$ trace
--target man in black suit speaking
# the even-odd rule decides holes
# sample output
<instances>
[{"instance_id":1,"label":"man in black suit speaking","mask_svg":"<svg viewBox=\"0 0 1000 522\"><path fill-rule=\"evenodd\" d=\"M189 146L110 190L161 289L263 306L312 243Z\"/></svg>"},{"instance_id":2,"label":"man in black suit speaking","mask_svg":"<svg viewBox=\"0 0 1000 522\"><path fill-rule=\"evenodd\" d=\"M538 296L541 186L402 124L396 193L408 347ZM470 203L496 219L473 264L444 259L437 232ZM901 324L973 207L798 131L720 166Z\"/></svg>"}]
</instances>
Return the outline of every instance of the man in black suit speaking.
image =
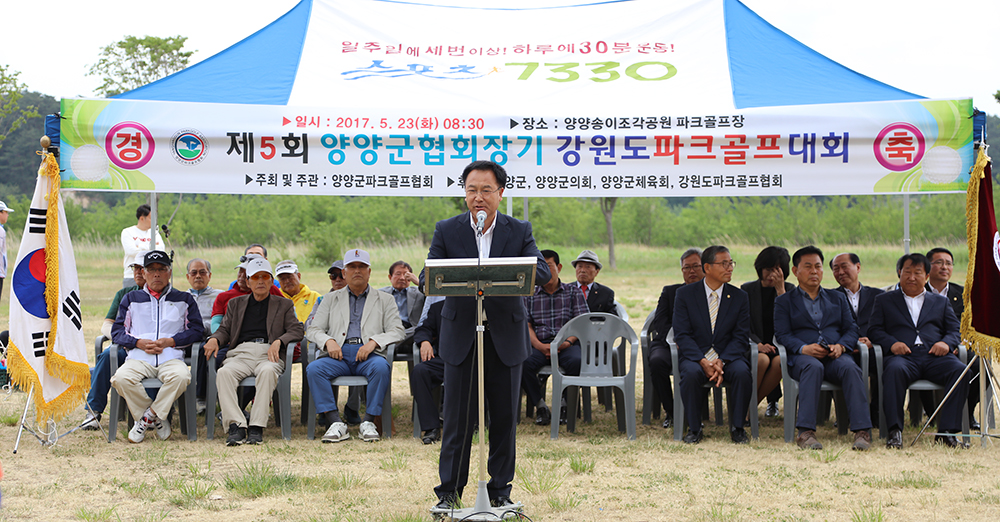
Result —
<instances>
[{"instance_id":1,"label":"man in black suit speaking","mask_svg":"<svg viewBox=\"0 0 1000 522\"><path fill-rule=\"evenodd\" d=\"M520 296L488 297L484 300L484 358L486 399L490 421L488 473L491 477L487 489L492 507L506 507L514 504L509 498L515 470L516 415L523 361L527 358L530 348L525 309ZM475 398L476 361L475 350L477 311L474 297L447 297L442 308L439 355L445 363L444 392L444 431L439 463L440 485L435 488L439 509L450 509L456 505L467 482L474 420L478 415ZM537 259L535 285L543 285L551 278L548 266L535 244L530 223L515 219L497 212L507 180L506 172L500 165L488 161L477 161L466 166L462 174L466 204L470 211L437 223L427 259L461 258L532 257ZM487 215L482 235L478 238L476 214L484 210ZM421 287L425 288L425 273L420 274Z\"/></svg>"}]
</instances>

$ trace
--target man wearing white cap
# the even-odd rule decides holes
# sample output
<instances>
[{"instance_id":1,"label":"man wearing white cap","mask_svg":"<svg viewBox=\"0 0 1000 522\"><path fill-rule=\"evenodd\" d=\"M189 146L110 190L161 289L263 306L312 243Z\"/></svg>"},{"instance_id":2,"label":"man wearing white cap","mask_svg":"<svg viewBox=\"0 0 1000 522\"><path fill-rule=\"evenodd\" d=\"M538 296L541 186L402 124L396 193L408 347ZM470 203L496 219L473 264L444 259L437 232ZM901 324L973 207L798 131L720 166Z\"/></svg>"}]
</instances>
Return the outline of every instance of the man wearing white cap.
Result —
<instances>
[{"instance_id":1,"label":"man wearing white cap","mask_svg":"<svg viewBox=\"0 0 1000 522\"><path fill-rule=\"evenodd\" d=\"M577 258L571 263L575 270L577 283L585 298L590 312L617 314L614 291L608 287L595 282L595 278L603 267L598 258L597 254L591 250L583 250Z\"/></svg>"},{"instance_id":2,"label":"man wearing white cap","mask_svg":"<svg viewBox=\"0 0 1000 522\"><path fill-rule=\"evenodd\" d=\"M130 292L123 298L115 324L112 329L113 341L128 352L126 361L111 378L111 383L124 399L136 421L128 436L129 442L138 443L144 440L147 429L154 427L159 438L167 439L171 432L169 422L164 422L172 404L184 391L191 378L190 370L184 362L185 348L202 339L204 330L201 316L196 302L191 294L170 287L171 261L166 252L155 250L145 255L144 262L146 284L143 289ZM163 383L155 400L149 398L142 384L144 378L156 377Z\"/></svg>"},{"instance_id":3,"label":"man wearing white cap","mask_svg":"<svg viewBox=\"0 0 1000 522\"><path fill-rule=\"evenodd\" d=\"M222 345L231 345L217 377L218 394L224 425L228 426L227 445L232 446L244 443L255 444L262 442L263 429L267 424L270 400L279 376L284 370L284 350L288 343L300 341L303 335L303 326L296 316L293 303L287 299L269 294L273 281L270 262L258 257L244 263L251 294L236 297L228 301L225 315L219 327L205 344L205 355L210 361ZM256 390L248 426L237 396L237 388L240 381L249 376L256 376Z\"/></svg>"},{"instance_id":4,"label":"man wearing white cap","mask_svg":"<svg viewBox=\"0 0 1000 522\"><path fill-rule=\"evenodd\" d=\"M275 276L278 280L283 296L289 299L294 303L296 317L303 322L307 320L313 307L321 295L301 282L301 276L297 264L291 260L285 260L278 263L275 269Z\"/></svg>"},{"instance_id":5,"label":"man wearing white cap","mask_svg":"<svg viewBox=\"0 0 1000 522\"><path fill-rule=\"evenodd\" d=\"M9 217L9 213L13 211L2 201L0 201L0 294L2 294L3 284L6 274L8 263L6 241L6 232L4 227Z\"/></svg>"},{"instance_id":6,"label":"man wearing white cap","mask_svg":"<svg viewBox=\"0 0 1000 522\"><path fill-rule=\"evenodd\" d=\"M326 416L330 426L321 440L325 443L339 442L348 438L347 425L340 418L330 381L339 376L362 375L368 379L366 413L359 429L362 440L372 442L380 438L374 423L374 418L382 414L382 403L389 384L391 362L386 359L388 344L402 342L405 334L395 301L390 294L373 290L369 284L371 265L369 254L365 250L353 249L344 254L344 272L348 287L325 295L305 336L319 347L317 359L307 366L307 380L317 411ZM383 422L383 429L391 429L391 422ZM392 412L383 412L390 417Z\"/></svg>"}]
</instances>

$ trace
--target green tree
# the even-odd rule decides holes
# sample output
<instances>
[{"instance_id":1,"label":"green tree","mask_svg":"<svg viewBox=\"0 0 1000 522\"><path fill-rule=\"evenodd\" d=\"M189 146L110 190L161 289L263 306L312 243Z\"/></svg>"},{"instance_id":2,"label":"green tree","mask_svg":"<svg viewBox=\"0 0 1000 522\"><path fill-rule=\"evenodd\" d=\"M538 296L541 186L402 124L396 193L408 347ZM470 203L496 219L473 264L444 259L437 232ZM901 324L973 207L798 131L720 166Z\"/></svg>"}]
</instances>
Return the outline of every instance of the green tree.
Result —
<instances>
[{"instance_id":1,"label":"green tree","mask_svg":"<svg viewBox=\"0 0 1000 522\"><path fill-rule=\"evenodd\" d=\"M148 36L141 38L130 36L102 48L98 62L92 65L87 75L101 77L104 83L94 91L100 96L109 97L140 87L186 68L193 51L181 51L188 37L178 36L164 38Z\"/></svg>"},{"instance_id":2,"label":"green tree","mask_svg":"<svg viewBox=\"0 0 1000 522\"><path fill-rule=\"evenodd\" d=\"M30 118L34 118L39 116L34 106L20 107L19 101L28 87L17 80L20 72L11 70L5 65L0 65L0 148L9 134L15 131Z\"/></svg>"}]
</instances>

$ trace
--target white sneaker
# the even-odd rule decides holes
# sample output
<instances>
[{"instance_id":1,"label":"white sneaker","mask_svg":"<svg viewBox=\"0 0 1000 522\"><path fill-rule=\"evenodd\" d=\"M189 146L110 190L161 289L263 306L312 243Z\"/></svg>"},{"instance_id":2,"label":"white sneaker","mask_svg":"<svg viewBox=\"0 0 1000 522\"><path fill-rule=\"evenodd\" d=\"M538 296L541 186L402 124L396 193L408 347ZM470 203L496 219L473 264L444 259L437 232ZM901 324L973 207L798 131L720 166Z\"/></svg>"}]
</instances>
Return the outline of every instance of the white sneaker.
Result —
<instances>
[{"instance_id":1,"label":"white sneaker","mask_svg":"<svg viewBox=\"0 0 1000 522\"><path fill-rule=\"evenodd\" d=\"M334 443L343 441L349 439L350 437L348 430L347 424L343 422L332 423L322 438L322 443Z\"/></svg>"},{"instance_id":2,"label":"white sneaker","mask_svg":"<svg viewBox=\"0 0 1000 522\"><path fill-rule=\"evenodd\" d=\"M152 425L147 422L147 416L143 414L143 417L137 420L130 431L129 430L128 440L133 443L141 443L144 439L146 430Z\"/></svg>"},{"instance_id":3,"label":"white sneaker","mask_svg":"<svg viewBox=\"0 0 1000 522\"><path fill-rule=\"evenodd\" d=\"M372 442L380 440L379 434L373 422L369 421L365 421L360 424L359 430L360 436L362 440L368 442Z\"/></svg>"},{"instance_id":4,"label":"white sneaker","mask_svg":"<svg viewBox=\"0 0 1000 522\"><path fill-rule=\"evenodd\" d=\"M101 415L88 412L87 415L83 421L80 426L83 430L94 431L101 429L100 422Z\"/></svg>"},{"instance_id":5,"label":"white sneaker","mask_svg":"<svg viewBox=\"0 0 1000 522\"><path fill-rule=\"evenodd\" d=\"M156 431L157 436L162 440L165 440L169 438L171 434L171 427L169 422L161 420L159 417L154 417L152 424Z\"/></svg>"}]
</instances>

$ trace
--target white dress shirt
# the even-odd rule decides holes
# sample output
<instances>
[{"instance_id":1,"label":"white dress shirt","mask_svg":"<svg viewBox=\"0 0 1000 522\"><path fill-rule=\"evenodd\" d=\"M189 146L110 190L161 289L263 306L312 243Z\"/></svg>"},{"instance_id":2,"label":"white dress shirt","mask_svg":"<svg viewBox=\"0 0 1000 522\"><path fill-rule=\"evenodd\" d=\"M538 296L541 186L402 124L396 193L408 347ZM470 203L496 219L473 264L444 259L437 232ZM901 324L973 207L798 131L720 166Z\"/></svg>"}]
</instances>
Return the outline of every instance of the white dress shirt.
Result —
<instances>
[{"instance_id":1,"label":"white dress shirt","mask_svg":"<svg viewBox=\"0 0 1000 522\"><path fill-rule=\"evenodd\" d=\"M924 301L925 291L914 297L907 296L904 292L904 300L910 313L914 327L916 327ZM918 345L923 344L918 333L915 339L914 343Z\"/></svg>"}]
</instances>

